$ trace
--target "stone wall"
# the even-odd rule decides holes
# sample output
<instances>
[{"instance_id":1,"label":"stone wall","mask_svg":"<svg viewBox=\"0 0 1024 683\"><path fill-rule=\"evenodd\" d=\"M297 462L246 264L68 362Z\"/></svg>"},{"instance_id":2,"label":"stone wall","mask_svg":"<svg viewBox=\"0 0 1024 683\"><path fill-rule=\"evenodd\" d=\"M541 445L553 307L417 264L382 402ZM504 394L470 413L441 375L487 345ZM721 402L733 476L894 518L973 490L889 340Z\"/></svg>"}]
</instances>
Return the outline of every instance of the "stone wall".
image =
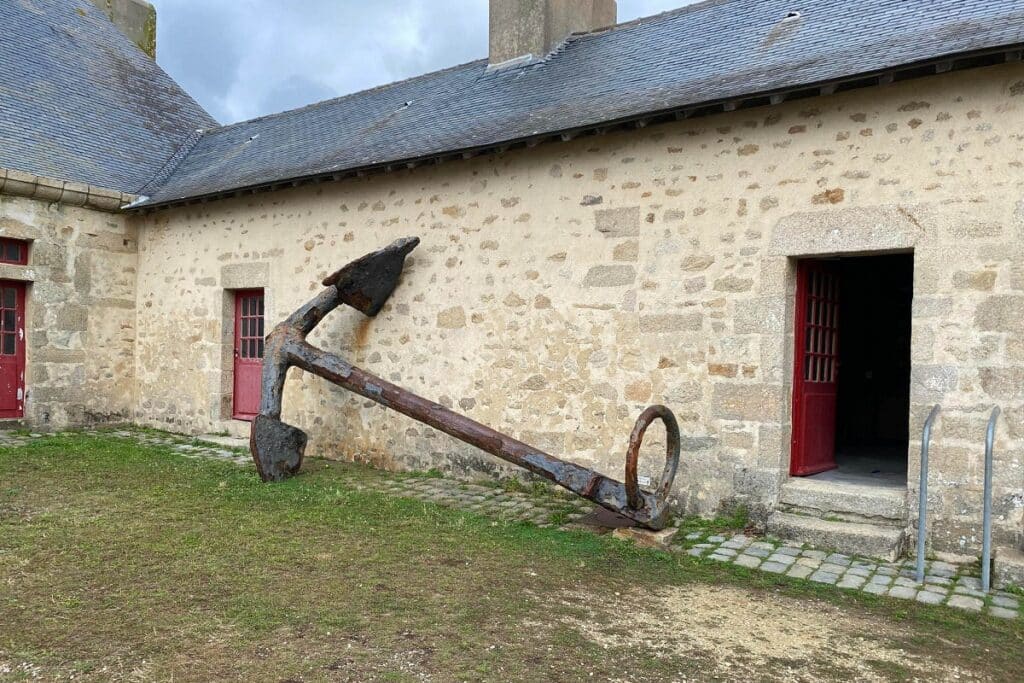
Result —
<instances>
[{"instance_id":1,"label":"stone wall","mask_svg":"<svg viewBox=\"0 0 1024 683\"><path fill-rule=\"evenodd\" d=\"M0 236L31 241L28 266L0 264L0 278L28 282L26 309L27 350L26 367L27 391L24 423L39 430L130 421L132 415L135 329L136 235L126 216L25 198L0 195Z\"/></svg>"},{"instance_id":2,"label":"stone wall","mask_svg":"<svg viewBox=\"0 0 1024 683\"><path fill-rule=\"evenodd\" d=\"M157 211L140 224L137 417L146 424L195 431L217 429L230 411L230 288L267 287L269 321L281 319L317 292L321 278L349 260L407 234L423 238L385 312L370 321L351 311L335 313L316 333L313 341L382 376L553 452L620 477L627 438L635 418L648 403L665 402L677 413L686 438L675 495L684 509L708 514L742 501L761 515L773 504L788 470L795 257L913 251L915 258L911 434L917 435L930 404L945 405L932 453L934 539L941 549L972 549L978 545L983 425L994 402L1005 407L997 443L996 534L1000 543L1014 540L1022 524L1024 421L1024 241L1024 67L1015 63L551 145L409 171ZM311 453L364 460L383 467L494 471L494 461L447 437L295 370L287 383L285 419L311 432ZM652 475L661 469L659 444L651 437L642 466ZM918 444L911 443L910 499L914 496Z\"/></svg>"}]
</instances>

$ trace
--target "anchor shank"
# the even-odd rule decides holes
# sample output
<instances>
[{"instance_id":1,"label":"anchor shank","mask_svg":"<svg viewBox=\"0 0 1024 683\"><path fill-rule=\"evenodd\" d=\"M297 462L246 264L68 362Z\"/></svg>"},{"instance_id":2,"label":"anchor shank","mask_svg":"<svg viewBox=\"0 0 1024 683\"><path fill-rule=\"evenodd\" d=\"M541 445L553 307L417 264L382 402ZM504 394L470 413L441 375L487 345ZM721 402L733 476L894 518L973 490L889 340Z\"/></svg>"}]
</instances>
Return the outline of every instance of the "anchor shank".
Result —
<instances>
[{"instance_id":1,"label":"anchor shank","mask_svg":"<svg viewBox=\"0 0 1024 683\"><path fill-rule=\"evenodd\" d=\"M513 438L352 365L340 357L317 348L306 342L287 344L288 358L295 366L328 380L350 391L426 424L495 456L528 470L601 505L620 511L627 507L627 492L624 484L582 466L565 461ZM641 505L631 515L644 525L655 526L665 511L656 496L640 491Z\"/></svg>"}]
</instances>

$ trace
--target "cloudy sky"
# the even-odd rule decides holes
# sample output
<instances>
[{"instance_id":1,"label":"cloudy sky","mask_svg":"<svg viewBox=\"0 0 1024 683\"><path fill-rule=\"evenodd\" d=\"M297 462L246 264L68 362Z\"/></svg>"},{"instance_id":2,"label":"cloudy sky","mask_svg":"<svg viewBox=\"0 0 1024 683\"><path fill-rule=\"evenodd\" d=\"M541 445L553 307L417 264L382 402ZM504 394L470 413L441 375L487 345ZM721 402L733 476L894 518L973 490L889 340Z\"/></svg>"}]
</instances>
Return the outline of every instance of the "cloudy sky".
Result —
<instances>
[{"instance_id":1,"label":"cloudy sky","mask_svg":"<svg viewBox=\"0 0 1024 683\"><path fill-rule=\"evenodd\" d=\"M158 10L158 63L223 124L285 110L481 58L487 55L487 0L245 0L151 0ZM618 0L620 22L691 4L695 0Z\"/></svg>"}]
</instances>

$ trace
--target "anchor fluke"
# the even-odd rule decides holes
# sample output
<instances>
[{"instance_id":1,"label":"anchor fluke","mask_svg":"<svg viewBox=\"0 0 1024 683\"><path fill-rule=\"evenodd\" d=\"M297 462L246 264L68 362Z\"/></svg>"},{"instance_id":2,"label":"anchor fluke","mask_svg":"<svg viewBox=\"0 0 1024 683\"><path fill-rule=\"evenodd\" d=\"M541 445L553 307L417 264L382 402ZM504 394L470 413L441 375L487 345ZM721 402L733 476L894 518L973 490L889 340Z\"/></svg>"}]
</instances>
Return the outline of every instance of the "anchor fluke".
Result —
<instances>
[{"instance_id":1,"label":"anchor fluke","mask_svg":"<svg viewBox=\"0 0 1024 683\"><path fill-rule=\"evenodd\" d=\"M307 435L300 429L269 416L260 414L256 416L251 428L250 447L259 475L264 482L281 481L297 474L300 469L308 439Z\"/></svg>"},{"instance_id":2,"label":"anchor fluke","mask_svg":"<svg viewBox=\"0 0 1024 683\"><path fill-rule=\"evenodd\" d=\"M400 239L383 249L371 253L351 262L323 280L323 286L333 286L337 289L342 302L371 317L379 312L396 287L404 266L405 257L421 242L417 236Z\"/></svg>"}]
</instances>

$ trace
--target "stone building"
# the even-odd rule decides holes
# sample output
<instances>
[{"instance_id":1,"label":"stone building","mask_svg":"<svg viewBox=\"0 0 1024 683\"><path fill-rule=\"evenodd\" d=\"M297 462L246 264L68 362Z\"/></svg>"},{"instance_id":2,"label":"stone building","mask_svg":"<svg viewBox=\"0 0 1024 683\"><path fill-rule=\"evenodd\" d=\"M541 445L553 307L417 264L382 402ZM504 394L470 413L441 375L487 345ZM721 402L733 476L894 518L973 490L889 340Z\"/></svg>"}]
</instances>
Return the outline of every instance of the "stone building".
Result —
<instances>
[{"instance_id":1,"label":"stone building","mask_svg":"<svg viewBox=\"0 0 1024 683\"><path fill-rule=\"evenodd\" d=\"M674 495L680 509L709 515L741 504L774 533L885 556L904 551L915 522L922 425L932 406L942 405L931 444L930 542L937 551L974 555L980 546L984 436L990 413L998 405L993 529L1001 570L1019 561L1024 526L1024 8L1009 0L879 0L869 3L714 0L617 26L613 0L492 0L490 58L296 110L219 128L154 66L142 67L177 104L128 95L126 105L155 107L150 167L121 180L2 159L13 170L98 185L134 195L119 212L73 207L52 189L3 198L3 236L33 240L27 266L3 266L3 277L28 281L26 420L35 425L121 420L179 431L245 433L255 404L250 380L259 370L260 334L313 296L334 269L401 236L422 238L386 310L373 320L338 311L312 337L368 370L559 455L619 476L633 419L650 403L666 403L680 419L685 449ZM441 468L465 475L502 473L501 464L469 447L295 370L287 382L284 419L311 433L310 452L393 468ZM68 0L50 15L21 21L103 21L86 2ZM642 463L652 474L662 466L653 438Z\"/></svg>"},{"instance_id":2,"label":"stone building","mask_svg":"<svg viewBox=\"0 0 1024 683\"><path fill-rule=\"evenodd\" d=\"M120 210L163 168L195 130L216 123L154 63L152 32L136 30L156 21L150 6L129 1L63 2L28 0L0 3L0 188L0 323L0 418L42 429L134 419L135 310L138 259L137 220ZM111 17L151 52L145 53L116 28Z\"/></svg>"}]
</instances>

